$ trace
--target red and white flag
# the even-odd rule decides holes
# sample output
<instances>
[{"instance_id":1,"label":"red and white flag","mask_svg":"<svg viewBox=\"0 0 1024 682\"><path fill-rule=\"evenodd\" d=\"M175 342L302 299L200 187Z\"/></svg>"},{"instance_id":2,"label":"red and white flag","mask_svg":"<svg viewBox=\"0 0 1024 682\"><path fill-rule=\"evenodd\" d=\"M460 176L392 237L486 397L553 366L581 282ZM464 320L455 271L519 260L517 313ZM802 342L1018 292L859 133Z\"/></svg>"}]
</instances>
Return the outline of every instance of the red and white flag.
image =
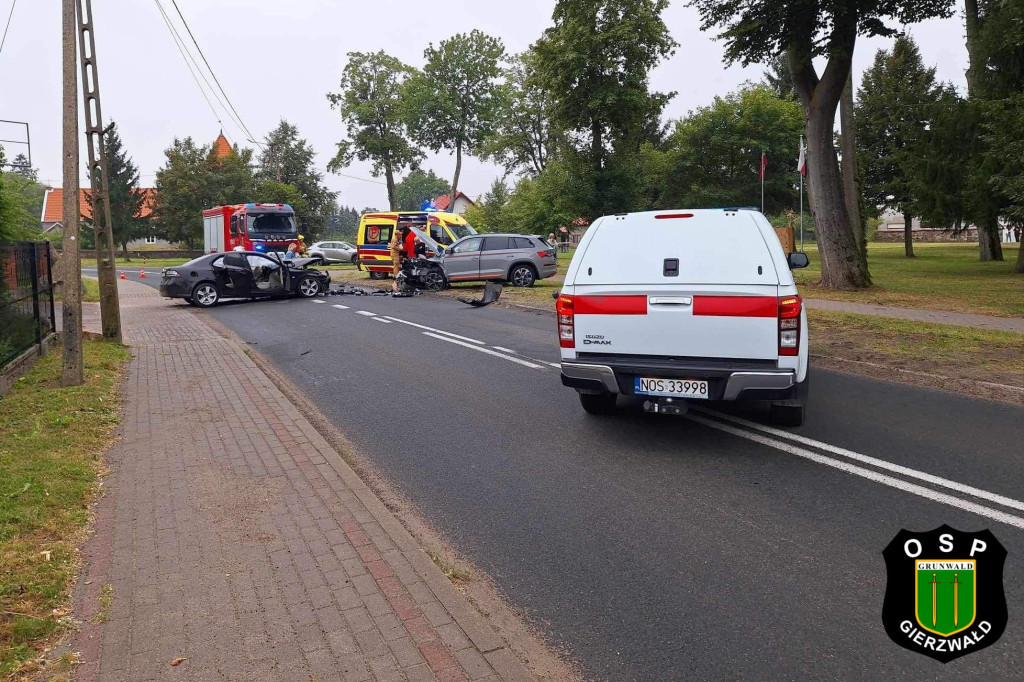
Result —
<instances>
[{"instance_id":1,"label":"red and white flag","mask_svg":"<svg viewBox=\"0 0 1024 682\"><path fill-rule=\"evenodd\" d=\"M802 176L806 176L807 172L806 146L802 137L801 139L798 163L798 170Z\"/></svg>"}]
</instances>

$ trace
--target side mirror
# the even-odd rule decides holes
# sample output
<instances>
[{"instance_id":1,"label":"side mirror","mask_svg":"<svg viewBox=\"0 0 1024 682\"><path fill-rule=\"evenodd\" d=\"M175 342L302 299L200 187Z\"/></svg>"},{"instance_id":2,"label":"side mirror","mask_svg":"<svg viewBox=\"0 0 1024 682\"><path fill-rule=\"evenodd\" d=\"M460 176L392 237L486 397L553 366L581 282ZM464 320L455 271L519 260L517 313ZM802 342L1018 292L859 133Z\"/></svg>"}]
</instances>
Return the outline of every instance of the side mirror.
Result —
<instances>
[{"instance_id":1,"label":"side mirror","mask_svg":"<svg viewBox=\"0 0 1024 682\"><path fill-rule=\"evenodd\" d=\"M790 269L801 269L809 266L809 258L807 254L803 252L795 252L788 255L788 262Z\"/></svg>"}]
</instances>

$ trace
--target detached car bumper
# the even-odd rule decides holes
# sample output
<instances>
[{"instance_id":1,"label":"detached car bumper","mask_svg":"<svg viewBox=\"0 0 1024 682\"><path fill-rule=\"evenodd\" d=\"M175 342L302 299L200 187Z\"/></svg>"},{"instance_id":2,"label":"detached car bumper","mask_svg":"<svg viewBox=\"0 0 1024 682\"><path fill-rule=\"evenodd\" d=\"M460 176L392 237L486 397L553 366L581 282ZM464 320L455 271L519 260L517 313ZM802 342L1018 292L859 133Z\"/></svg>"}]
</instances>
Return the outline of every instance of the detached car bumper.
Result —
<instances>
[{"instance_id":1,"label":"detached car bumper","mask_svg":"<svg viewBox=\"0 0 1024 682\"><path fill-rule=\"evenodd\" d=\"M617 359L562 361L561 366L562 385L593 394L607 392L635 396L634 383L635 377L650 377L707 380L709 400L791 400L799 398L802 387L796 380L796 373L791 369L778 369L772 361L757 361L745 362L692 359L639 359L615 358Z\"/></svg>"}]
</instances>

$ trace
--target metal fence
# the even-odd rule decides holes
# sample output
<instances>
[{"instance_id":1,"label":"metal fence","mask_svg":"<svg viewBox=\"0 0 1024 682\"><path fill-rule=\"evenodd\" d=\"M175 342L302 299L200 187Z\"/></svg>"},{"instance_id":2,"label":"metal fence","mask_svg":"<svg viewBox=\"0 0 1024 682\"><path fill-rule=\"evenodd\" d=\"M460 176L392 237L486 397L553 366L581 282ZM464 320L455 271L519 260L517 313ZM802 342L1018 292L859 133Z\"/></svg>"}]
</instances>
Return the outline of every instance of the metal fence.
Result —
<instances>
[{"instance_id":1,"label":"metal fence","mask_svg":"<svg viewBox=\"0 0 1024 682\"><path fill-rule=\"evenodd\" d=\"M15 244L0 244L0 369L33 345L41 345L46 337L55 330L55 321L52 264L53 257L49 242L20 242Z\"/></svg>"}]
</instances>

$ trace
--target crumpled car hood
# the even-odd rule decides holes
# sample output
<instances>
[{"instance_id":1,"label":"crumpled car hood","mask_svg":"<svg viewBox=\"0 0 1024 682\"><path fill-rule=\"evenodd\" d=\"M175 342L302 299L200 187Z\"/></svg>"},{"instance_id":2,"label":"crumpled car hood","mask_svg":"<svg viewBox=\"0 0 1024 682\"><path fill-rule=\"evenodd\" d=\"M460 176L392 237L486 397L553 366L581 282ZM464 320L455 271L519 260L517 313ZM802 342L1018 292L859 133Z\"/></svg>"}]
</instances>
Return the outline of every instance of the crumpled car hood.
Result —
<instances>
[{"instance_id":1,"label":"crumpled car hood","mask_svg":"<svg viewBox=\"0 0 1024 682\"><path fill-rule=\"evenodd\" d=\"M320 262L321 258L297 258L295 259L285 260L284 263L290 267L298 269L306 269L311 264Z\"/></svg>"}]
</instances>

